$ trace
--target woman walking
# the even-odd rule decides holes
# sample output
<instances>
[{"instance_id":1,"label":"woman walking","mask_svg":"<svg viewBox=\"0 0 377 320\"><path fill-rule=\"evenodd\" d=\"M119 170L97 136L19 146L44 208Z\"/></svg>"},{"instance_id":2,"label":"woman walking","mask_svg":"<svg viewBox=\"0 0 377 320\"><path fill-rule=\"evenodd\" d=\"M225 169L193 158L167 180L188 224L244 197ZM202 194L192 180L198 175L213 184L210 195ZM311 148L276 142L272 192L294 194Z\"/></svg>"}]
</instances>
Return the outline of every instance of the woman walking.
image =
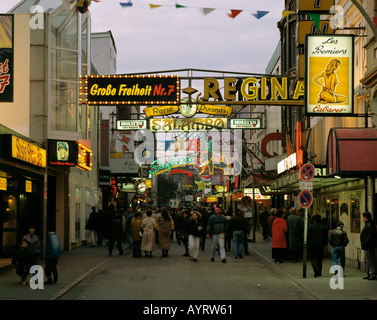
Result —
<instances>
[{"instance_id":1,"label":"woman walking","mask_svg":"<svg viewBox=\"0 0 377 320\"><path fill-rule=\"evenodd\" d=\"M163 209L160 215L159 214L157 219L158 227L158 243L159 247L162 251L162 257L168 257L168 252L170 248L171 238L171 231L174 230L174 224L173 220L168 213L166 209Z\"/></svg>"},{"instance_id":2,"label":"woman walking","mask_svg":"<svg viewBox=\"0 0 377 320\"><path fill-rule=\"evenodd\" d=\"M188 245L189 253L191 261L195 262L199 262L198 261L197 259L200 248L200 242L203 231L202 225L200 221L201 217L200 213L197 211L193 211L192 214L191 218L188 223L186 229L188 236Z\"/></svg>"},{"instance_id":3,"label":"woman walking","mask_svg":"<svg viewBox=\"0 0 377 320\"><path fill-rule=\"evenodd\" d=\"M152 217L152 211L148 209L146 213L147 217L142 220L143 238L142 236L141 250L145 252L145 256L148 257L152 257L152 253L155 247L155 230L159 229L158 228L157 220Z\"/></svg>"}]
</instances>

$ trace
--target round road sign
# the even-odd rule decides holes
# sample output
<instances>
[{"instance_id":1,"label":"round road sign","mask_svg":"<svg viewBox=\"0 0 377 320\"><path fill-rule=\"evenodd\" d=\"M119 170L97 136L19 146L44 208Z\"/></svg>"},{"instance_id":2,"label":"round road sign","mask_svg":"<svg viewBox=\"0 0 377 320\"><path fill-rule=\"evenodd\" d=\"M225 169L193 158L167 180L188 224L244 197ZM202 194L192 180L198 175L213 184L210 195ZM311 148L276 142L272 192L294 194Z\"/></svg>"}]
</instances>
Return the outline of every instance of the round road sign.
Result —
<instances>
[{"instance_id":1,"label":"round road sign","mask_svg":"<svg viewBox=\"0 0 377 320\"><path fill-rule=\"evenodd\" d=\"M312 193L311 192L307 190L302 190L304 191L301 191L298 197L298 201L301 207L304 208L308 208L311 206L313 199Z\"/></svg>"},{"instance_id":2,"label":"round road sign","mask_svg":"<svg viewBox=\"0 0 377 320\"><path fill-rule=\"evenodd\" d=\"M251 197L249 196L243 196L241 200L241 202L244 208L245 207L249 207L251 205L252 201Z\"/></svg>"},{"instance_id":3,"label":"round road sign","mask_svg":"<svg viewBox=\"0 0 377 320\"><path fill-rule=\"evenodd\" d=\"M300 170L300 179L304 181L310 181L314 176L315 172L315 168L312 164L308 163L307 163L303 165Z\"/></svg>"}]
</instances>

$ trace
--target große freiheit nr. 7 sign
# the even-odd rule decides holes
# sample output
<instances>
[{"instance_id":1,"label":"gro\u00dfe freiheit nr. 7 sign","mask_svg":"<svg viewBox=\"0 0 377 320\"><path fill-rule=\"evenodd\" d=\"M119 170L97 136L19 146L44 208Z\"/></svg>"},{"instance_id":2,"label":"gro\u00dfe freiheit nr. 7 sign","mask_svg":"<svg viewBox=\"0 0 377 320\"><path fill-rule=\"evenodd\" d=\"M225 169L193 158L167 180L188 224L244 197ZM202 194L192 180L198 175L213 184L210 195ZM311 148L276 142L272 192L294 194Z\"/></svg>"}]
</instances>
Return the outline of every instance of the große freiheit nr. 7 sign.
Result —
<instances>
[{"instance_id":1,"label":"gro\u00dfe freiheit nr. 7 sign","mask_svg":"<svg viewBox=\"0 0 377 320\"><path fill-rule=\"evenodd\" d=\"M121 104L140 105L179 104L180 99L179 94L179 76L142 76L120 75L111 75L109 76L86 76L84 82L82 78L80 88L81 92L80 96L84 95L84 99L81 103L107 105Z\"/></svg>"}]
</instances>

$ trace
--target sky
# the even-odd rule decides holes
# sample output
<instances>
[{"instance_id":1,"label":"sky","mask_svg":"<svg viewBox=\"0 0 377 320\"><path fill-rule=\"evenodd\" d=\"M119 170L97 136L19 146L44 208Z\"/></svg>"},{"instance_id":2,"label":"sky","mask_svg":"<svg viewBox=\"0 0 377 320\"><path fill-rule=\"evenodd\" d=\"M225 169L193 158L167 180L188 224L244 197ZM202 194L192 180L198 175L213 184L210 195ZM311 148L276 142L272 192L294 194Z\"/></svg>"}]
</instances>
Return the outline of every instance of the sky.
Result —
<instances>
[{"instance_id":1,"label":"sky","mask_svg":"<svg viewBox=\"0 0 377 320\"><path fill-rule=\"evenodd\" d=\"M255 73L264 73L266 68L277 45L280 37L277 25L281 18L284 7L284 0L132 0L132 6L121 7L120 2L126 3L131 0L101 0L97 3L92 0L89 8L92 18L92 32L102 32L111 30L116 43L117 53L117 74L184 69L200 69L221 71ZM0 12L5 13L20 1L17 0L0 0ZM240 14L234 18L228 17L232 10L243 10ZM259 19L254 16L259 11L269 11L266 15ZM207 14L203 14L203 8L211 8L216 9ZM151 10L150 4L162 5ZM186 7L177 9L176 4Z\"/></svg>"}]
</instances>

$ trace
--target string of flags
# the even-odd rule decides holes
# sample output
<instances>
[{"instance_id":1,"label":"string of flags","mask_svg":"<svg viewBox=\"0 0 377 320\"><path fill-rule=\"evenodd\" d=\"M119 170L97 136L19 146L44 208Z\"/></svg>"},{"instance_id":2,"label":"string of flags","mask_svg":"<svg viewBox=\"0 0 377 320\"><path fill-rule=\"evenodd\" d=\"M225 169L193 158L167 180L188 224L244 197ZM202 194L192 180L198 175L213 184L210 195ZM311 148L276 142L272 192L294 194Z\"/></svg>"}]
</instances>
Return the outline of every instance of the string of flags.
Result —
<instances>
[{"instance_id":1,"label":"string of flags","mask_svg":"<svg viewBox=\"0 0 377 320\"><path fill-rule=\"evenodd\" d=\"M65 6L69 6L76 3L76 10L81 13L87 12L90 5L91 1L99 3L105 1L99 0L61 0ZM320 14L314 13L308 13L309 16L314 23L318 30L320 29ZM250 11L252 10L226 9L231 11L226 14L231 18L234 19L244 11ZM252 15L258 20L262 18L272 11L256 10L258 11L252 11ZM204 15L207 15L219 8L203 8L205 7L199 9L201 9ZM164 5L148 3L149 9L155 9L160 7L171 6L173 5ZM118 2L122 8L133 6L132 0L127 1L129 2ZM284 10L282 13L282 18L295 13L295 11ZM193 8L193 7L181 5L176 3L174 7L178 9L183 8ZM377 17L372 17L373 21L377 28Z\"/></svg>"},{"instance_id":2,"label":"string of flags","mask_svg":"<svg viewBox=\"0 0 377 320\"><path fill-rule=\"evenodd\" d=\"M251 11L253 10L233 9L225 9L229 11L226 15L233 19L234 19L238 16L243 12L247 12L248 11L258 20L264 17L272 11L261 10ZM97 3L106 2L110 1L94 0L61 0L66 5L71 5L76 2L76 10L81 13L87 12L90 5L92 1ZM199 8L197 7L182 5L177 3L174 5L169 5L163 4L165 5L149 3L147 5L150 9L154 9L162 7L171 7L173 6L178 9L185 8ZM118 4L123 8L131 7L135 6L132 0L127 1L129 2L121 2L111 1ZM221 8L214 8L202 7L200 8L204 15L207 15L216 10L218 10ZM296 11L283 11L282 16L283 18L288 15Z\"/></svg>"}]
</instances>

